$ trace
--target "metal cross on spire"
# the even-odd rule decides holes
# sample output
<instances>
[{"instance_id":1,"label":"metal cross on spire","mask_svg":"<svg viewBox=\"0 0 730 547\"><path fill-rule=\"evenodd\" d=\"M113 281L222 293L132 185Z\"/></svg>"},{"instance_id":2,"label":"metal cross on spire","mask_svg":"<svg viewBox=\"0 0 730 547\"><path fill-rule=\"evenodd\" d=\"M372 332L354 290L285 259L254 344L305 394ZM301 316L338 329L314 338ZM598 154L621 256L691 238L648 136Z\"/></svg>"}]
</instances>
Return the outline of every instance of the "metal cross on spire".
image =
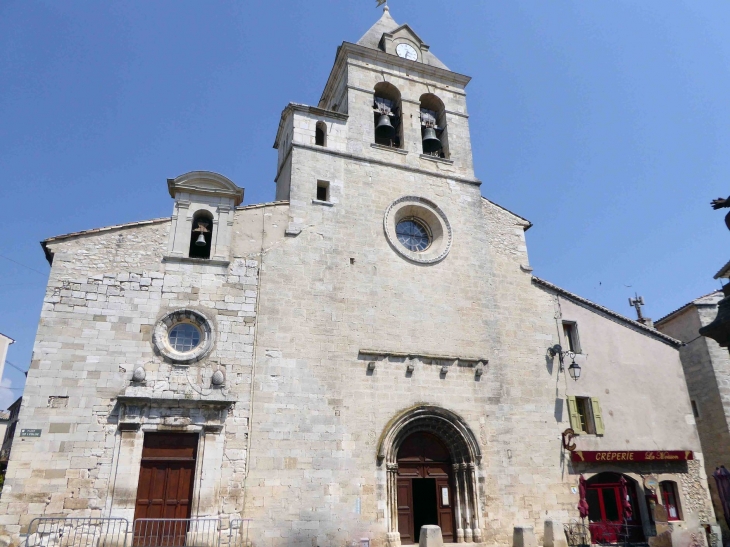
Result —
<instances>
[{"instance_id":1,"label":"metal cross on spire","mask_svg":"<svg viewBox=\"0 0 730 547\"><path fill-rule=\"evenodd\" d=\"M629 305L635 307L637 314L639 323L644 321L641 307L645 304L643 298L636 293L635 294L635 298L629 298Z\"/></svg>"}]
</instances>

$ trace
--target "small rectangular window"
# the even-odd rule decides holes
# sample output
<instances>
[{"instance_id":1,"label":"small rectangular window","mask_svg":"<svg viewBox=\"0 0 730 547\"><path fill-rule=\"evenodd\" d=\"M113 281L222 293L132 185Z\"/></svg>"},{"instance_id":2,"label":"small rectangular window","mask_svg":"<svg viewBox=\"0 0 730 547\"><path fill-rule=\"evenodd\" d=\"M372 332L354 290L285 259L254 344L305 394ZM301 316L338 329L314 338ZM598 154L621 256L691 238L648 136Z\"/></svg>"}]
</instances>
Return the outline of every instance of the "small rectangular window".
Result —
<instances>
[{"instance_id":1,"label":"small rectangular window","mask_svg":"<svg viewBox=\"0 0 730 547\"><path fill-rule=\"evenodd\" d=\"M691 403L693 414L695 418L699 418L699 412L697 404L695 400L691 400Z\"/></svg>"},{"instance_id":2,"label":"small rectangular window","mask_svg":"<svg viewBox=\"0 0 730 547\"><path fill-rule=\"evenodd\" d=\"M581 424L581 430L588 434L595 434L595 428L590 398L586 397L576 397L576 402L578 414Z\"/></svg>"},{"instance_id":3,"label":"small rectangular window","mask_svg":"<svg viewBox=\"0 0 730 547\"><path fill-rule=\"evenodd\" d=\"M329 201L329 181L317 181L317 188L316 199L319 201Z\"/></svg>"},{"instance_id":4,"label":"small rectangular window","mask_svg":"<svg viewBox=\"0 0 730 547\"><path fill-rule=\"evenodd\" d=\"M563 322L563 327L564 343L568 350L577 354L581 353L577 330L577 324L574 322Z\"/></svg>"}]
</instances>

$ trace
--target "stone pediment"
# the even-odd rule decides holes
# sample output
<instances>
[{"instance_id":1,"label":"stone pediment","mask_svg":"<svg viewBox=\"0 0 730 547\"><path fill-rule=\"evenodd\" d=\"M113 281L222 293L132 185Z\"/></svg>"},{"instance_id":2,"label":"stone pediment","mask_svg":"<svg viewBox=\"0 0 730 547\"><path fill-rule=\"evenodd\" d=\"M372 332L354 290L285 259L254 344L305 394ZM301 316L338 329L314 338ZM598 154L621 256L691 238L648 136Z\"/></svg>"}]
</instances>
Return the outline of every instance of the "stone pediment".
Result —
<instances>
[{"instance_id":1,"label":"stone pediment","mask_svg":"<svg viewBox=\"0 0 730 547\"><path fill-rule=\"evenodd\" d=\"M384 35L389 35L394 39L401 38L412 42L416 44L420 47L423 46L427 49L429 47L415 32L408 24L404 24L387 33L384 33Z\"/></svg>"},{"instance_id":2,"label":"stone pediment","mask_svg":"<svg viewBox=\"0 0 730 547\"><path fill-rule=\"evenodd\" d=\"M379 48L387 53L394 55L398 55L397 48L400 44L407 44L415 50L419 58L415 59L410 59L422 63L426 62L426 57L429 51L429 47L411 28L407 23L399 26L391 31L383 33L380 41Z\"/></svg>"},{"instance_id":3,"label":"stone pediment","mask_svg":"<svg viewBox=\"0 0 730 547\"><path fill-rule=\"evenodd\" d=\"M177 194L182 193L221 197L232 199L237 207L243 201L244 190L238 186L225 176L215 173L207 171L194 171L179 176L174 179L168 179L168 189L171 197L175 198Z\"/></svg>"}]
</instances>

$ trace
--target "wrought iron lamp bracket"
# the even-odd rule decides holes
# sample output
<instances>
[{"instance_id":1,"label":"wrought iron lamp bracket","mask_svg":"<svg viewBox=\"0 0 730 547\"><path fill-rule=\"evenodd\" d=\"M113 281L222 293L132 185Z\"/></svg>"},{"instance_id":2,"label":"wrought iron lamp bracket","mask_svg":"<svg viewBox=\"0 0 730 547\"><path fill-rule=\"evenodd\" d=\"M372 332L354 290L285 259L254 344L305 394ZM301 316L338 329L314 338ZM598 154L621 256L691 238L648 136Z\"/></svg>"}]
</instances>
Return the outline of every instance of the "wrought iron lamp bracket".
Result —
<instances>
[{"instance_id":1,"label":"wrought iron lamp bracket","mask_svg":"<svg viewBox=\"0 0 730 547\"><path fill-rule=\"evenodd\" d=\"M575 352L569 350L567 351L563 351L561 345L557 344L554 346L549 348L548 351L551 357L558 356L559 360L559 371L564 373L564 360L566 356L570 358L573 362L575 360L576 354Z\"/></svg>"}]
</instances>

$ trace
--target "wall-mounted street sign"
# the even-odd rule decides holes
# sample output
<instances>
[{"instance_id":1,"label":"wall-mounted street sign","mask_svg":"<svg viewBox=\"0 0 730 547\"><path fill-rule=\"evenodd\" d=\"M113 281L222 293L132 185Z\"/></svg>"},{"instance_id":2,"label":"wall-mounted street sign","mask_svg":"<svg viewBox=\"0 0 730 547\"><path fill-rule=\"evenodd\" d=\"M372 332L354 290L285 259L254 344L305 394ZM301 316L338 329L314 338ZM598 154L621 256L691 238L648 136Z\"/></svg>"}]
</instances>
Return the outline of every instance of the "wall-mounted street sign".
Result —
<instances>
[{"instance_id":1,"label":"wall-mounted street sign","mask_svg":"<svg viewBox=\"0 0 730 547\"><path fill-rule=\"evenodd\" d=\"M578 462L602 463L605 462L641 462L664 461L682 461L693 460L694 456L692 451L582 451L576 450L571 453L571 461Z\"/></svg>"},{"instance_id":2,"label":"wall-mounted street sign","mask_svg":"<svg viewBox=\"0 0 730 547\"><path fill-rule=\"evenodd\" d=\"M21 429L20 433L20 437L40 437L41 435L41 429Z\"/></svg>"}]
</instances>

